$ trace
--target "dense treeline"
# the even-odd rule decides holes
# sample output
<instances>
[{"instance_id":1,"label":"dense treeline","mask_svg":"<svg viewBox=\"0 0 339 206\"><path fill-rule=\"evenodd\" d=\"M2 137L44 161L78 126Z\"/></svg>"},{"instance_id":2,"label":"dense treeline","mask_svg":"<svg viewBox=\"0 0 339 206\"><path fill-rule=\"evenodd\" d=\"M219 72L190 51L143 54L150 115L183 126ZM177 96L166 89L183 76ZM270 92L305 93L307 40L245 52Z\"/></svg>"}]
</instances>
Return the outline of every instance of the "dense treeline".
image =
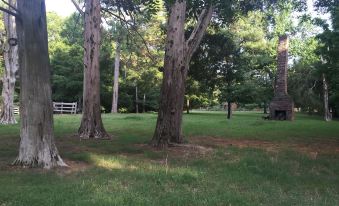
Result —
<instances>
[{"instance_id":1,"label":"dense treeline","mask_svg":"<svg viewBox=\"0 0 339 206\"><path fill-rule=\"evenodd\" d=\"M278 35L284 32L290 32L292 41L289 86L289 92L293 97L297 107L309 113L323 112L322 85L322 73L326 74L329 85L329 104L335 115L338 107L338 85L337 52L338 13L337 5L330 1L324 3L320 1L315 5L319 12L331 13L331 23L318 19L314 19L306 12L302 13L297 22L292 20L295 10L291 2L287 1L276 9L255 11L239 16L232 24L222 27L211 25L192 61L187 87L185 107L191 108L210 107L216 107L229 101L243 106L247 104L254 105L265 109L272 98L276 64L276 48ZM166 23L164 13L160 12L151 19L142 18L138 20L140 36L127 30L118 22L109 20L103 28L100 62L101 74L101 89L102 111L109 112L111 108L116 40L119 36L123 36L120 75L120 92L118 106L120 112L135 112L137 103L140 111L157 111L162 72L158 69L162 67L163 51L165 34L164 27ZM49 46L53 78L53 101L78 102L80 106L82 101L83 71L83 58L82 43L83 35L82 19L77 13L67 18L63 18L54 13L48 13L48 22Z\"/></svg>"},{"instance_id":2,"label":"dense treeline","mask_svg":"<svg viewBox=\"0 0 339 206\"><path fill-rule=\"evenodd\" d=\"M185 104L185 109L200 108L220 108L228 102L237 104L242 107L267 109L269 102L273 95L276 67L276 49L278 36L288 31L291 39L289 81L289 92L293 97L297 108L310 113L323 112L322 84L322 73L326 74L330 89L329 105L335 115L338 107L336 53L338 12L334 9L335 5L316 5L319 11L331 13L331 27L327 23L314 18L304 9L295 6L292 1L284 1L273 9L252 11L238 16L232 23L222 27L215 23L211 24L190 64L189 77L186 87ZM126 30L119 22L108 20L103 27L100 59L101 79L101 98L102 110L106 112L111 111L114 68L114 60L116 44L118 37L122 40L119 86L119 96L118 107L120 112L136 112L138 106L138 111L157 111L162 73L163 50L165 35L164 27L166 23L164 13L159 12L150 19L139 17L138 22L139 34ZM81 25L82 18L75 14L67 18L62 18L53 13L48 13L48 20L51 63L53 70L53 101L82 102L83 67L82 62L82 35L83 29ZM297 21L294 17L299 11Z\"/></svg>"},{"instance_id":3,"label":"dense treeline","mask_svg":"<svg viewBox=\"0 0 339 206\"><path fill-rule=\"evenodd\" d=\"M114 68L114 60L116 44L116 39L122 36L122 50L120 68L120 91L118 108L120 112L136 112L136 102L140 107L140 111L156 111L158 107L159 86L161 77L161 72L157 69L161 66L163 55L162 49L163 35L163 31L159 30L163 20L160 17L149 22L141 22L139 36L127 31L116 22L110 22L103 28L100 59L101 79L101 103L103 112L110 112L112 101L112 95ZM63 18L54 13L48 13L50 48L51 64L53 71L53 101L78 102L81 106L83 87L83 52L82 43L83 39L82 34L83 30L80 21L82 21L76 13L67 18ZM146 100L144 105L143 101L144 96ZM143 43L147 40L147 46ZM136 94L139 99L136 101ZM139 92L136 93L136 87Z\"/></svg>"}]
</instances>

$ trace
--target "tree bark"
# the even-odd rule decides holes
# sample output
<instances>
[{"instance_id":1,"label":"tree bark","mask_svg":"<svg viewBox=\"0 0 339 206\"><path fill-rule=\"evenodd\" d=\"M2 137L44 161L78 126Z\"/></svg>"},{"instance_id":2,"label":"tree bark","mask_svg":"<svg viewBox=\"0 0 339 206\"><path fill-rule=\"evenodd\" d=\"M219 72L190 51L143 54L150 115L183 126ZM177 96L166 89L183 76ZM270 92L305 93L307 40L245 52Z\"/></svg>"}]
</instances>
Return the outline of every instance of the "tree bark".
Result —
<instances>
[{"instance_id":1,"label":"tree bark","mask_svg":"<svg viewBox=\"0 0 339 206\"><path fill-rule=\"evenodd\" d=\"M51 92L51 85L50 78L51 74L49 62L47 33L45 0L17 0L17 8L20 14L21 18L16 20L18 40L19 61L20 73L20 111L21 125L20 135L21 139L20 143L19 154L17 158L13 164L28 167L36 167L51 168L57 166L66 166L59 154L54 142L53 121L53 116Z\"/></svg>"},{"instance_id":2,"label":"tree bark","mask_svg":"<svg viewBox=\"0 0 339 206\"><path fill-rule=\"evenodd\" d=\"M115 59L114 76L113 93L112 108L111 113L117 113L118 111L118 101L119 83L119 77L120 59L120 55L121 49L120 45L120 41L119 39L116 43L116 50Z\"/></svg>"},{"instance_id":3,"label":"tree bark","mask_svg":"<svg viewBox=\"0 0 339 206\"><path fill-rule=\"evenodd\" d=\"M265 100L264 105L264 114L265 114L269 113L267 111L267 104Z\"/></svg>"},{"instance_id":4,"label":"tree bark","mask_svg":"<svg viewBox=\"0 0 339 206\"><path fill-rule=\"evenodd\" d=\"M186 1L181 0L177 0L171 5L168 22L167 33L167 37L165 53L163 81L161 89L159 109L157 123L151 144L156 147L166 147L171 143L183 143L182 128L182 117L184 101L185 87L185 83L189 66L190 59L200 43L210 21L212 17L213 6L203 10L199 17L198 22L189 39L185 42L185 23Z\"/></svg>"},{"instance_id":5,"label":"tree bark","mask_svg":"<svg viewBox=\"0 0 339 206\"><path fill-rule=\"evenodd\" d=\"M135 89L135 105L136 113L139 113L138 100L138 88L136 84Z\"/></svg>"},{"instance_id":6,"label":"tree bark","mask_svg":"<svg viewBox=\"0 0 339 206\"><path fill-rule=\"evenodd\" d=\"M232 102L228 101L227 104L227 119L231 119L232 113Z\"/></svg>"},{"instance_id":7,"label":"tree bark","mask_svg":"<svg viewBox=\"0 0 339 206\"><path fill-rule=\"evenodd\" d=\"M83 103L83 113L80 127L78 131L79 135L81 139L106 139L110 137L105 130L102 121L101 115L100 92L100 80L99 59L100 39L101 41L100 30L101 19L100 10L100 0L85 0L85 6L84 19L85 23L84 36L84 80Z\"/></svg>"},{"instance_id":8,"label":"tree bark","mask_svg":"<svg viewBox=\"0 0 339 206\"><path fill-rule=\"evenodd\" d=\"M14 114L14 98L16 78L16 73L18 70L18 48L15 44L11 46L8 42L8 40L17 39L17 35L15 21L15 17L12 16L4 12L3 14L5 30L6 30L6 41L4 49L4 56L5 68L4 75L2 79L3 85L2 93L3 105L0 116L0 124L17 124ZM15 6L16 4L14 0L10 0L7 2L11 5Z\"/></svg>"},{"instance_id":9,"label":"tree bark","mask_svg":"<svg viewBox=\"0 0 339 206\"><path fill-rule=\"evenodd\" d=\"M146 105L146 94L144 94L143 99L143 113L147 112L146 111L146 107L145 109Z\"/></svg>"},{"instance_id":10,"label":"tree bark","mask_svg":"<svg viewBox=\"0 0 339 206\"><path fill-rule=\"evenodd\" d=\"M190 112L190 102L189 98L187 98L186 103L186 113L189 114Z\"/></svg>"},{"instance_id":11,"label":"tree bark","mask_svg":"<svg viewBox=\"0 0 339 206\"><path fill-rule=\"evenodd\" d=\"M332 118L331 114L329 110L329 106L328 97L329 99L328 90L328 85L326 79L325 74L322 74L323 86L323 93L324 97L323 95L324 100L323 98L324 104L324 120L327 121L331 121L332 119Z\"/></svg>"}]
</instances>

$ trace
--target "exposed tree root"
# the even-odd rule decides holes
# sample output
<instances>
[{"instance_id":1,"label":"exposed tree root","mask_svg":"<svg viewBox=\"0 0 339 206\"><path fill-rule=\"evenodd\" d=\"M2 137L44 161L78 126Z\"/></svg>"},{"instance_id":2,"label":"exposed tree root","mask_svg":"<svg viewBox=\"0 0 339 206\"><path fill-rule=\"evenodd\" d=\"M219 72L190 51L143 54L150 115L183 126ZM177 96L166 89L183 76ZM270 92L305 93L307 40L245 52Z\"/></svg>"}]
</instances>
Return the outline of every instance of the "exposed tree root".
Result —
<instances>
[{"instance_id":1,"label":"exposed tree root","mask_svg":"<svg viewBox=\"0 0 339 206\"><path fill-rule=\"evenodd\" d=\"M23 158L19 156L12 164L14 166L18 166L26 168L37 168L50 169L56 167L68 167L68 165L63 161L59 155L56 155L52 156L45 158L38 157L24 158Z\"/></svg>"}]
</instances>

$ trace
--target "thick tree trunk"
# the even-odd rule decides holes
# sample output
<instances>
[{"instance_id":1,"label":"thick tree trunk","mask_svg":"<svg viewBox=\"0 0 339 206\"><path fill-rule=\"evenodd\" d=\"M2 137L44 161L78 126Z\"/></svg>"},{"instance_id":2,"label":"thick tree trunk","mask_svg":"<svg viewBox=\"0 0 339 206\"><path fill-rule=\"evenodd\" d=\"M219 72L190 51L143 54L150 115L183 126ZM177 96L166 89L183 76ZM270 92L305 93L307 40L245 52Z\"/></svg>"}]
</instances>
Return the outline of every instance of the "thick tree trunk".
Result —
<instances>
[{"instance_id":1,"label":"thick tree trunk","mask_svg":"<svg viewBox=\"0 0 339 206\"><path fill-rule=\"evenodd\" d=\"M167 34L167 38L165 52L164 68L163 81L161 89L160 102L157 123L153 138L151 144L157 147L166 147L171 143L183 143L182 128L182 117L184 101L185 85L190 59L200 43L212 16L213 8L204 9L199 17L198 22L189 39L185 42L185 23L186 1L181 0L177 0L170 6L170 13L168 21Z\"/></svg>"},{"instance_id":2,"label":"thick tree trunk","mask_svg":"<svg viewBox=\"0 0 339 206\"><path fill-rule=\"evenodd\" d=\"M19 155L13 164L30 167L36 167L51 168L55 166L66 166L59 154L54 142L53 125L53 115L51 94L50 69L48 51L48 47L45 4L45 0L18 0L17 5L21 18L16 21L17 28L20 75L20 106L21 128L20 134L21 138L20 144Z\"/></svg>"},{"instance_id":3,"label":"thick tree trunk","mask_svg":"<svg viewBox=\"0 0 339 206\"><path fill-rule=\"evenodd\" d=\"M115 61L114 74L113 94L112 107L111 113L117 113L118 111L118 101L119 83L119 77L120 59L120 55L121 49L120 44L120 40L118 40L116 44L117 44L116 47Z\"/></svg>"},{"instance_id":4,"label":"thick tree trunk","mask_svg":"<svg viewBox=\"0 0 339 206\"><path fill-rule=\"evenodd\" d=\"M80 127L78 131L80 138L85 139L106 139L110 137L105 130L102 121L101 115L100 92L100 80L99 59L100 39L101 41L100 32L101 17L100 12L100 0L85 0L85 8L84 17L85 21L84 38L84 80L83 103L83 113Z\"/></svg>"},{"instance_id":5,"label":"thick tree trunk","mask_svg":"<svg viewBox=\"0 0 339 206\"><path fill-rule=\"evenodd\" d=\"M185 32L184 27L185 23L186 1L176 1L171 7L167 31L167 40L165 54L164 68L163 81L161 90L159 110L156 128L152 142L153 145L159 147L166 147L171 142L182 143L183 139L181 131L182 113L184 100L185 82L187 71L187 66L185 54L185 41L184 34Z\"/></svg>"},{"instance_id":6,"label":"thick tree trunk","mask_svg":"<svg viewBox=\"0 0 339 206\"><path fill-rule=\"evenodd\" d=\"M5 68L4 75L2 79L3 85L2 93L3 105L0 116L0 124L16 124L16 120L14 116L14 95L15 91L16 73L18 70L18 47L15 45L10 46L7 41L4 50L4 56ZM17 38L16 27L15 22L15 18L6 13L3 13L4 22L6 33L6 40L15 39ZM15 1L9 0L8 3L14 6L16 5Z\"/></svg>"},{"instance_id":7,"label":"thick tree trunk","mask_svg":"<svg viewBox=\"0 0 339 206\"><path fill-rule=\"evenodd\" d=\"M322 74L323 84L323 93L324 97L323 95L324 101L324 120L327 121L331 121L332 119L331 112L330 114L329 108L328 95L329 97L328 92L328 85L326 79L325 74Z\"/></svg>"},{"instance_id":8,"label":"thick tree trunk","mask_svg":"<svg viewBox=\"0 0 339 206\"><path fill-rule=\"evenodd\" d=\"M232 102L228 101L227 104L227 119L231 119L232 113Z\"/></svg>"}]
</instances>

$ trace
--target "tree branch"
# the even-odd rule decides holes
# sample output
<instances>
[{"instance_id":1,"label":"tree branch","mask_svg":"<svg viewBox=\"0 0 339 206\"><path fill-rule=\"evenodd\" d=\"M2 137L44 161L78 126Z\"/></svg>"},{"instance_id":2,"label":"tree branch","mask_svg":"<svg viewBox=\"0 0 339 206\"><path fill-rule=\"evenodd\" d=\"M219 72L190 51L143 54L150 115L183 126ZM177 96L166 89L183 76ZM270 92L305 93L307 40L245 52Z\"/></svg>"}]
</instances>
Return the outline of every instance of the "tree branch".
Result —
<instances>
[{"instance_id":1,"label":"tree branch","mask_svg":"<svg viewBox=\"0 0 339 206\"><path fill-rule=\"evenodd\" d=\"M123 17L119 16L119 15L115 14L109 10L104 8L102 8L100 9L107 13L113 16L119 20L120 20L121 24L125 24L126 26L127 32L132 36L131 32L129 28L131 28L131 30L137 34L145 46L149 57L154 63L155 61L155 59L151 53L146 41L142 35L138 30L134 24L128 21ZM121 15L123 16L121 12L120 15Z\"/></svg>"},{"instance_id":2,"label":"tree branch","mask_svg":"<svg viewBox=\"0 0 339 206\"><path fill-rule=\"evenodd\" d=\"M17 17L15 18L20 18L20 15L18 13L14 12L11 11L2 7L0 7L0 11L2 11L8 14Z\"/></svg>"},{"instance_id":3,"label":"tree branch","mask_svg":"<svg viewBox=\"0 0 339 206\"><path fill-rule=\"evenodd\" d=\"M198 47L211 20L214 9L214 7L213 6L209 6L209 8L207 8L203 9L203 10L199 16L198 21L194 29L189 38L186 42L186 45L187 57L190 59Z\"/></svg>"},{"instance_id":4,"label":"tree branch","mask_svg":"<svg viewBox=\"0 0 339 206\"><path fill-rule=\"evenodd\" d=\"M81 15L84 15L84 11L80 8L79 4L74 0L71 0L74 5Z\"/></svg>"},{"instance_id":5,"label":"tree branch","mask_svg":"<svg viewBox=\"0 0 339 206\"><path fill-rule=\"evenodd\" d=\"M2 2L10 8L17 12L18 14L18 11L16 7L12 5L8 2L4 1L6 0L1 0Z\"/></svg>"}]
</instances>

